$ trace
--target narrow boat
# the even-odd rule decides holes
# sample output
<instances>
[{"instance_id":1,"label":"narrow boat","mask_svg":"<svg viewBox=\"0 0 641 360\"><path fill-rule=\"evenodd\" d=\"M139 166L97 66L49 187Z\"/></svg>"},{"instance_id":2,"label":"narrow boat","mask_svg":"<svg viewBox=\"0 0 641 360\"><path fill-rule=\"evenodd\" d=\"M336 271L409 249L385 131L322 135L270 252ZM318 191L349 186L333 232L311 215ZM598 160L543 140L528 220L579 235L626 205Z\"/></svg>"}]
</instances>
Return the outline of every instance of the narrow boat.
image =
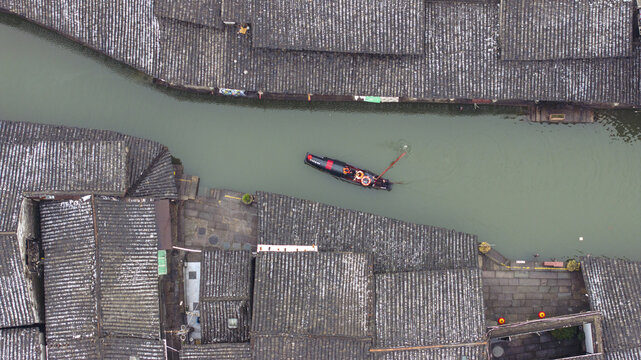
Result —
<instances>
[{"instance_id":1,"label":"narrow boat","mask_svg":"<svg viewBox=\"0 0 641 360\"><path fill-rule=\"evenodd\" d=\"M305 163L319 170L326 172L339 179L363 187L390 191L392 186L391 182L370 171L358 168L341 161L306 153Z\"/></svg>"}]
</instances>

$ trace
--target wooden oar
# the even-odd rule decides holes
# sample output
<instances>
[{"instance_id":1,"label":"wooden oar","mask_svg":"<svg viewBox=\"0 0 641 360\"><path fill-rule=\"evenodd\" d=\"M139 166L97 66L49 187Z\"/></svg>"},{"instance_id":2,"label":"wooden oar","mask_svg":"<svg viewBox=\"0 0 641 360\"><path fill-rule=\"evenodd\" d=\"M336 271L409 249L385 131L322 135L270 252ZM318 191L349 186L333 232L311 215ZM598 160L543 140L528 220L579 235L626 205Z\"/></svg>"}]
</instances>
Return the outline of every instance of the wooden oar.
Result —
<instances>
[{"instance_id":1,"label":"wooden oar","mask_svg":"<svg viewBox=\"0 0 641 360\"><path fill-rule=\"evenodd\" d=\"M398 162L401 158L407 154L407 152L403 152L400 156L389 165L381 174L374 179L374 183L381 177Z\"/></svg>"}]
</instances>

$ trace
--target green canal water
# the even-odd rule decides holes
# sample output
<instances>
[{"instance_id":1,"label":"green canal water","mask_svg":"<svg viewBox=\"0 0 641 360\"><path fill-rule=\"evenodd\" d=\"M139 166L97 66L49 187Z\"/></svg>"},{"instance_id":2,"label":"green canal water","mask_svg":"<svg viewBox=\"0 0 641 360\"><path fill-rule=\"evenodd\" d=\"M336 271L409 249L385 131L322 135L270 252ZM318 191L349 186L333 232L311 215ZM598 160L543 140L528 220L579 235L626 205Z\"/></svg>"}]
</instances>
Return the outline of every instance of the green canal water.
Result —
<instances>
[{"instance_id":1,"label":"green canal water","mask_svg":"<svg viewBox=\"0 0 641 360\"><path fill-rule=\"evenodd\" d=\"M201 194L209 186L251 192L261 189L424 224L440 226L476 234L509 257L531 259L536 252L543 258L563 259L588 253L641 259L641 113L626 111L598 113L596 125L545 125L528 123L518 109L400 104L389 105L338 103L260 102L251 100L221 99L166 90L152 85L147 77L54 34L7 15L0 15L0 119L39 122L114 130L166 143L174 155L182 160L188 173L201 176ZM410 145L411 151L387 175L392 181L402 181L391 192L369 191L338 181L302 164L306 151L340 159L380 172L398 155L401 144Z\"/></svg>"}]
</instances>

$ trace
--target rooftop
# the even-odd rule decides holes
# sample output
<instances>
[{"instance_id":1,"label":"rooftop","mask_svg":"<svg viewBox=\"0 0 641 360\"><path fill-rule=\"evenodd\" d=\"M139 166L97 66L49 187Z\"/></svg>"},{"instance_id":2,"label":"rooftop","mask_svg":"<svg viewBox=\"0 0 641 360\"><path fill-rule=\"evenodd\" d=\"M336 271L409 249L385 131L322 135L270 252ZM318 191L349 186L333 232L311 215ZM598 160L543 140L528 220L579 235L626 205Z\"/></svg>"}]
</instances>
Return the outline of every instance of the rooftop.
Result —
<instances>
[{"instance_id":1,"label":"rooftop","mask_svg":"<svg viewBox=\"0 0 641 360\"><path fill-rule=\"evenodd\" d=\"M3 249L0 272L5 282L0 288L0 330L20 347L29 329L25 327L21 337L14 337L16 329L7 328L42 323L42 261L38 236L42 234L44 251L44 282L48 355L52 359L78 359L129 356L164 356L164 346L160 341L156 228L154 199L173 198L177 195L170 155L166 147L154 142L108 131L29 123L0 121L0 245ZM0 354L2 358L21 358L20 350L5 342L1 342ZM95 198L86 194L141 197L146 196L151 198L120 201L114 198ZM61 201L33 201L37 199L76 199ZM44 339L38 335L36 342L44 347ZM41 356L32 354L25 357L31 359ZM38 224L39 209L42 223Z\"/></svg>"},{"instance_id":2,"label":"rooftop","mask_svg":"<svg viewBox=\"0 0 641 360\"><path fill-rule=\"evenodd\" d=\"M501 0L500 33L501 59L506 60L546 60L627 57L632 56L632 0Z\"/></svg>"},{"instance_id":3,"label":"rooftop","mask_svg":"<svg viewBox=\"0 0 641 360\"><path fill-rule=\"evenodd\" d=\"M480 269L453 269L449 270L420 271L375 275L376 289L376 348L396 348L466 344L483 342L485 338L484 310L482 293Z\"/></svg>"},{"instance_id":4,"label":"rooftop","mask_svg":"<svg viewBox=\"0 0 641 360\"><path fill-rule=\"evenodd\" d=\"M424 0L325 0L312 2L305 0L278 0L276 1L258 1L254 3L252 18L253 28L252 47L259 48L295 50L406 55L419 55L424 53L424 25L425 21Z\"/></svg>"},{"instance_id":5,"label":"rooftop","mask_svg":"<svg viewBox=\"0 0 641 360\"><path fill-rule=\"evenodd\" d=\"M38 328L34 327L29 328L22 328L0 329L0 359L23 360L30 360L45 359L44 340L41 333Z\"/></svg>"},{"instance_id":6,"label":"rooftop","mask_svg":"<svg viewBox=\"0 0 641 360\"><path fill-rule=\"evenodd\" d=\"M212 359L223 360L250 360L252 359L250 347L249 343L227 343L223 344L191 345L183 345L180 354L180 360L208 360Z\"/></svg>"},{"instance_id":7,"label":"rooftop","mask_svg":"<svg viewBox=\"0 0 641 360\"><path fill-rule=\"evenodd\" d=\"M373 288L370 258L366 254L344 253L258 253L256 264L252 332L254 344L254 352L260 359L297 358L324 353L328 359L334 354L343 359L347 353L355 358L364 357L371 344L372 329Z\"/></svg>"},{"instance_id":8,"label":"rooftop","mask_svg":"<svg viewBox=\"0 0 641 360\"><path fill-rule=\"evenodd\" d=\"M23 257L20 251L17 238L15 235L0 234L0 328L16 327L20 326L31 325L40 322L36 309L35 299L30 288L32 288L24 274L26 270L24 264Z\"/></svg>"},{"instance_id":9,"label":"rooftop","mask_svg":"<svg viewBox=\"0 0 641 360\"><path fill-rule=\"evenodd\" d=\"M202 251L201 268L200 308L203 343L216 343L221 342L235 343L249 341L249 333L251 325L251 307L252 255L250 251ZM237 328L230 328L228 323L229 319L237 319Z\"/></svg>"},{"instance_id":10,"label":"rooftop","mask_svg":"<svg viewBox=\"0 0 641 360\"><path fill-rule=\"evenodd\" d=\"M258 224L258 243L270 245L317 245L320 251L370 253L373 257L374 273L457 268L473 268L478 266L477 255L477 236L442 228L409 223L381 216L344 209L320 203L277 194L259 192L256 197L259 215Z\"/></svg>"},{"instance_id":11,"label":"rooftop","mask_svg":"<svg viewBox=\"0 0 641 360\"><path fill-rule=\"evenodd\" d=\"M630 359L641 358L641 299L641 262L588 256L582 261L583 275L587 288L592 310L599 311L603 314L603 345L606 359Z\"/></svg>"},{"instance_id":12,"label":"rooftop","mask_svg":"<svg viewBox=\"0 0 641 360\"><path fill-rule=\"evenodd\" d=\"M159 347L164 350L159 341L160 331L157 256L158 240L156 230L154 201L145 200L120 200L87 196L81 200L49 201L41 203L41 227L45 261L44 265L46 322L47 330L46 336L49 346L60 349L60 355L70 352L86 358L90 353L101 358L117 352L133 353L156 352Z\"/></svg>"},{"instance_id":13,"label":"rooftop","mask_svg":"<svg viewBox=\"0 0 641 360\"><path fill-rule=\"evenodd\" d=\"M32 123L4 121L0 120L0 142L3 166L1 170L3 188L2 196L8 199L20 199L23 193L36 196L46 194L96 194L138 197L176 198L177 194L170 154L167 148L159 143L110 131ZM12 231L11 223L3 217L15 213L4 208L0 214L4 231Z\"/></svg>"},{"instance_id":14,"label":"rooftop","mask_svg":"<svg viewBox=\"0 0 641 360\"><path fill-rule=\"evenodd\" d=\"M52 2L41 3L35 0L0 0L0 7L60 32L171 85L203 89L225 88L267 93L329 95L354 97L364 95L433 100L453 99L511 101L552 101L641 107L641 44L632 35L633 2L629 0L527 1L518 0L400 1L359 1L345 0L308 2L299 0L256 2L249 0L204 0L196 1L144 0L136 3L106 2L97 5L94 0L72 0L63 14ZM221 20L251 24L248 34L238 34L239 25L223 25Z\"/></svg>"}]
</instances>

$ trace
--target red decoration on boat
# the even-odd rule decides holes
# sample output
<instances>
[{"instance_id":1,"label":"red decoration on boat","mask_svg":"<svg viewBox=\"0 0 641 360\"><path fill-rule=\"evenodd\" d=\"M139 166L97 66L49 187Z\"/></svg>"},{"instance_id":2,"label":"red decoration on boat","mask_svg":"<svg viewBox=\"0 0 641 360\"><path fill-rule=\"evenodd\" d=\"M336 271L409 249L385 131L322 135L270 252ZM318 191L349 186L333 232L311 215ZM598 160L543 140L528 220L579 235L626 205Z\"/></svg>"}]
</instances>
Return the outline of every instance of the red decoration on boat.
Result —
<instances>
[{"instance_id":1,"label":"red decoration on boat","mask_svg":"<svg viewBox=\"0 0 641 360\"><path fill-rule=\"evenodd\" d=\"M327 173L341 180L364 187L382 190L391 190L392 184L388 179L385 179L367 170L361 169L346 163L342 161L314 155L307 153L305 163L317 169Z\"/></svg>"}]
</instances>

